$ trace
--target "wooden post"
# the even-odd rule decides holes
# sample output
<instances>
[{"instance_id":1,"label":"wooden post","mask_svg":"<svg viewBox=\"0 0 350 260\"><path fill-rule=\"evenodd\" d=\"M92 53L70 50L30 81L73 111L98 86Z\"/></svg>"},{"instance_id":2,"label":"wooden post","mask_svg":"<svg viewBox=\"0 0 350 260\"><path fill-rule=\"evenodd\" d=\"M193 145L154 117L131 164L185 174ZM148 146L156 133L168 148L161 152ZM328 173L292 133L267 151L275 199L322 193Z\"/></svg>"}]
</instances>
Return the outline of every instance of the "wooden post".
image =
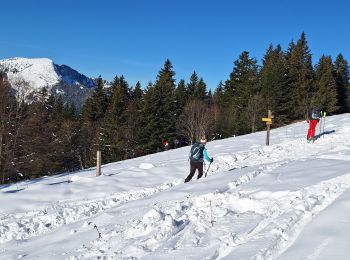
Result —
<instances>
[{"instance_id":1,"label":"wooden post","mask_svg":"<svg viewBox=\"0 0 350 260\"><path fill-rule=\"evenodd\" d=\"M271 110L268 110L268 117L266 118L262 118L262 121L266 122L267 128L266 143L267 146L269 146L270 136L270 125L272 124L272 120L274 116L272 114Z\"/></svg>"},{"instance_id":2,"label":"wooden post","mask_svg":"<svg viewBox=\"0 0 350 260\"><path fill-rule=\"evenodd\" d=\"M270 136L270 126L272 123L272 121L273 116L271 110L268 110L268 118L272 120L269 122L265 122L267 123L267 134L266 141L266 145L269 146Z\"/></svg>"},{"instance_id":3,"label":"wooden post","mask_svg":"<svg viewBox=\"0 0 350 260\"><path fill-rule=\"evenodd\" d=\"M97 177L101 175L101 151L97 151L97 160L96 173L96 177Z\"/></svg>"}]
</instances>

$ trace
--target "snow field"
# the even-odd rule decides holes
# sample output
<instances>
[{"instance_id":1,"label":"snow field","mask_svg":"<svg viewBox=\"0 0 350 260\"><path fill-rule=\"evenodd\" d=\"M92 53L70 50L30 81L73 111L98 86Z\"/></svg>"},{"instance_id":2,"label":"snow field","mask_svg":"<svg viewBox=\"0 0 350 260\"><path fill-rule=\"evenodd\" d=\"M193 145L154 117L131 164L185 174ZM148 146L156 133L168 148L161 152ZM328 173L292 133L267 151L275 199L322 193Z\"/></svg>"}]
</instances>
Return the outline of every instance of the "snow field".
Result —
<instances>
[{"instance_id":1,"label":"snow field","mask_svg":"<svg viewBox=\"0 0 350 260\"><path fill-rule=\"evenodd\" d=\"M302 259L299 251L293 248L293 244L303 244L299 237L306 241L306 237L301 235L306 228L323 216L330 206L338 203L340 197L350 191L350 174L348 170L350 165L350 123L346 115L327 118L326 131L313 145L305 142L306 123L299 123L272 131L273 145L266 147L261 145L264 141L264 133L260 133L208 143L208 152L215 158L207 177L184 184L183 180L188 174L188 147L103 166L103 177L93 178L94 168L67 176L51 177L23 184L0 187L0 202L10 202L0 214L0 259L38 259L211 259L276 259L288 252L285 259ZM323 237L307 259L317 259L323 250L333 244L333 239ZM20 250L16 246L19 242L22 246Z\"/></svg>"}]
</instances>

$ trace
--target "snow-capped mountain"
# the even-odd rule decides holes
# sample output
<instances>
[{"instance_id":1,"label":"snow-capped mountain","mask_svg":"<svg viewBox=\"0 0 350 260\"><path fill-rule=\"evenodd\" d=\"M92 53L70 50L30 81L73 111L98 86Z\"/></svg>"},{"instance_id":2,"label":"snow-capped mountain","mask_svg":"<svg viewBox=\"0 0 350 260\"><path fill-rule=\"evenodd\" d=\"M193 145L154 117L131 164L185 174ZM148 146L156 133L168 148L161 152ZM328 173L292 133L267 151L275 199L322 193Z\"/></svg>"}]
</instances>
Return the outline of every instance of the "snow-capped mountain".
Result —
<instances>
[{"instance_id":1,"label":"snow-capped mountain","mask_svg":"<svg viewBox=\"0 0 350 260\"><path fill-rule=\"evenodd\" d=\"M29 87L29 91L26 91L28 94L39 91L44 87L48 89L50 93L55 95L58 94L62 95L66 102L74 102L76 106L80 107L84 101L91 93L95 85L94 80L65 65L58 65L48 58L11 58L9 59L0 60L0 69L6 73L12 87L17 90L20 86L20 82L26 82Z\"/></svg>"}]
</instances>

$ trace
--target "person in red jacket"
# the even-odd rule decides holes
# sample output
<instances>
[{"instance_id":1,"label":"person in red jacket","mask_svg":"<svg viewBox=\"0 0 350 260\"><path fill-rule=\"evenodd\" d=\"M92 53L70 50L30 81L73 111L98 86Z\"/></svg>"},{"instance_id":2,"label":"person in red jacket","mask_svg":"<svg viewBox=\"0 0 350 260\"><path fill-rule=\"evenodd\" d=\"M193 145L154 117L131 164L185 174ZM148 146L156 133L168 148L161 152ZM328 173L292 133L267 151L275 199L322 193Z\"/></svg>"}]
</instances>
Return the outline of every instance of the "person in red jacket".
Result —
<instances>
[{"instance_id":1,"label":"person in red jacket","mask_svg":"<svg viewBox=\"0 0 350 260\"><path fill-rule=\"evenodd\" d=\"M310 142L310 141L314 142L315 138L315 135L316 127L320 119L320 109L316 108L313 108L308 115L309 129L308 128L307 141Z\"/></svg>"}]
</instances>

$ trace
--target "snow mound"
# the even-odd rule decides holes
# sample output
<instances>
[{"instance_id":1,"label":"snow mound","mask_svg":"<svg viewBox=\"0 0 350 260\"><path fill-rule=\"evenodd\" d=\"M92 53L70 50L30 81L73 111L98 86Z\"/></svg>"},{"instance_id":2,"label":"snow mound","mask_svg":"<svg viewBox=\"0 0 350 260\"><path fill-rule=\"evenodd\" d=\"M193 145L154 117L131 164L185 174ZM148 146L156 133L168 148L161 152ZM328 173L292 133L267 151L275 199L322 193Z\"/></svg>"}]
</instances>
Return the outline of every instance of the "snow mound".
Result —
<instances>
[{"instance_id":1,"label":"snow mound","mask_svg":"<svg viewBox=\"0 0 350 260\"><path fill-rule=\"evenodd\" d=\"M152 164L150 163L141 163L139 166L140 169L146 169L144 170L149 169L156 167Z\"/></svg>"},{"instance_id":2,"label":"snow mound","mask_svg":"<svg viewBox=\"0 0 350 260\"><path fill-rule=\"evenodd\" d=\"M89 182L93 181L91 179L82 177L75 175L73 175L69 177L68 181L71 182L84 181Z\"/></svg>"}]
</instances>

